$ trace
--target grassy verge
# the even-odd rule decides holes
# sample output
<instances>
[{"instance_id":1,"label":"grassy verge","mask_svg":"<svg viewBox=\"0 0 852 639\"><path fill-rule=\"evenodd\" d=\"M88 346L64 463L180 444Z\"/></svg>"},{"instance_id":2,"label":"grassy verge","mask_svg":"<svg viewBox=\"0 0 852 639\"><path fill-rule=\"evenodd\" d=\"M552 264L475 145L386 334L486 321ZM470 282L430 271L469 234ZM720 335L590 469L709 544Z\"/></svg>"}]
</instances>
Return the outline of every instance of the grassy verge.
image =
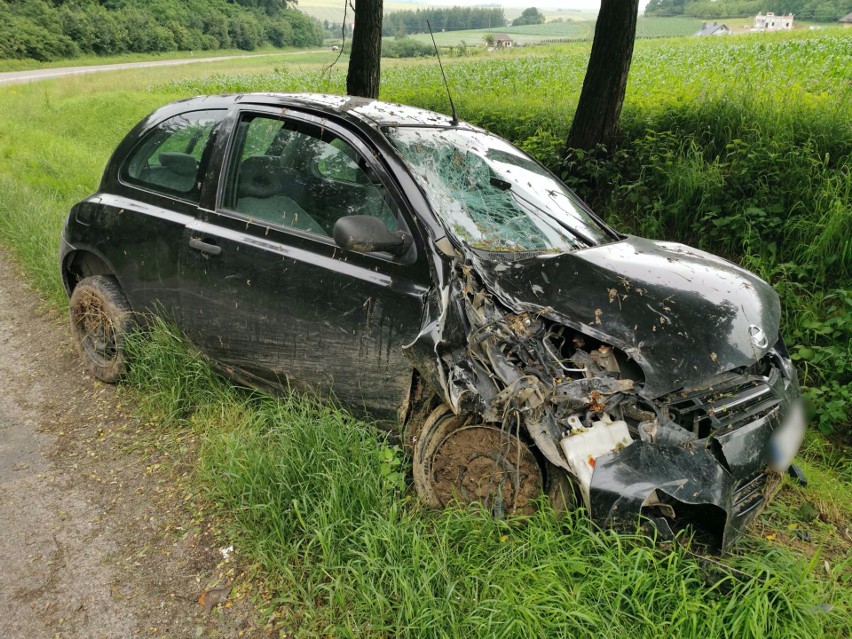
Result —
<instances>
[{"instance_id":1,"label":"grassy verge","mask_svg":"<svg viewBox=\"0 0 852 639\"><path fill-rule=\"evenodd\" d=\"M678 545L654 545L647 537L594 530L581 515L559 519L546 507L529 519L497 521L483 513L453 509L437 514L422 511L401 479L405 463L398 450L384 442L371 427L326 404L321 405L296 395L274 398L234 388L210 372L208 365L169 328L160 324L150 337L134 342L131 383L168 439L192 432L200 450L196 476L216 510L228 523L229 538L241 553L257 561L272 593L268 605L284 629L299 631L299 636L490 637L498 636L709 637L837 637L850 622L850 560L842 550L823 555L778 542L800 529L793 500L781 499L767 516L761 533L775 526L783 530L748 539L735 555L718 564L698 560ZM838 503L824 496L849 515L848 497ZM801 489L787 485L784 492L794 494Z\"/></svg>"},{"instance_id":2,"label":"grassy verge","mask_svg":"<svg viewBox=\"0 0 852 639\"><path fill-rule=\"evenodd\" d=\"M497 522L470 512L425 513L410 496L403 480L406 461L368 426L331 407L294 396L272 398L236 389L219 378L166 327L161 327L137 347L131 386L150 422L159 425L159 443L180 458L188 432L199 445L188 453L197 484L226 523L239 553L258 564L271 613L304 636L443 636L837 637L852 626L848 521L852 520L850 464L844 451L813 432L802 455L812 485L804 489L788 482L759 524L721 568L698 561L679 547L651 546L644 538L591 530L582 519L558 520L546 509L529 521ZM741 49L713 42L699 45L647 43L638 48L625 122L639 162L621 165L655 187L660 197L634 182L619 183L619 201L631 203L630 192L641 194L629 207L604 199L609 217L660 235L682 237L697 232L684 215L696 207L703 216L713 201L701 195L732 188L746 198L772 197L773 189L747 191L750 182L765 187L778 165L795 168L799 156L816 169L800 172L792 188L807 192L813 215L797 204L799 237L815 238L809 226L844 229L849 197L841 164L847 115L842 73L807 44L778 61L773 47ZM29 276L58 308L65 304L56 271L58 231L69 205L94 190L104 163L118 141L144 114L167 101L198 93L231 90L340 90L344 66L328 76L316 65L279 65L263 58L213 64L201 80L192 68L149 69L8 88L0 92L0 241L13 248ZM552 142L564 134L582 78L587 44L524 55L514 51L479 63L455 61L450 72L464 116L522 143L558 170L564 169ZM733 83L746 54L755 66L789 64L801 106L795 118L783 119L780 94L755 112L737 91L733 112L706 109L708 90L694 72L727 55L732 67L722 79ZM445 96L432 64L386 64L384 97L443 109ZM849 283L837 263L827 263L823 282L770 259L769 248L738 253L803 299L799 289L825 296ZM646 139L654 123L681 131L708 131L682 148ZM788 318L804 331L822 332L827 310L810 301L814 329L795 316ZM776 254L800 257L808 247L791 246L795 233L776 238ZM751 159L745 147L725 155L725 145L736 138L758 146ZM599 192L588 161L580 175L593 198ZM813 161L826 146L806 147L832 143L832 157L821 166ZM728 201L718 212L744 213L747 208ZM708 237L712 248L730 239L723 231ZM813 255L828 253L829 244L808 244ZM828 348L843 340L821 334ZM796 127L788 137L775 123ZM751 217L743 228L764 228ZM601 162L604 180L614 167ZM741 569L746 576L731 576L727 568ZM722 139L722 151L708 145Z\"/></svg>"},{"instance_id":3,"label":"grassy verge","mask_svg":"<svg viewBox=\"0 0 852 639\"><path fill-rule=\"evenodd\" d=\"M170 51L166 53L126 53L119 55L100 56L96 55L88 55L62 60L52 60L48 62L41 62L37 60L0 60L0 73L11 71L30 71L40 69L58 69L66 67L74 67L95 66L107 64L122 64L130 62L155 62L171 60L184 60L231 57L244 58L275 56L312 56L324 51L325 47L310 47L306 49L298 49L291 47L280 49L271 46L258 48L253 51L244 51L240 49L216 49L212 51ZM315 59L310 62L321 62Z\"/></svg>"},{"instance_id":4,"label":"grassy verge","mask_svg":"<svg viewBox=\"0 0 852 639\"><path fill-rule=\"evenodd\" d=\"M0 59L0 72L19 71L41 69L139 62L200 58L213 58L231 56L245 57L282 54L304 53L305 49L289 48L277 48L270 46L265 46L252 51L248 51L237 49L221 49L205 51L176 51L156 53L130 53L106 56L86 55L68 59L48 61L40 61L28 59Z\"/></svg>"}]
</instances>

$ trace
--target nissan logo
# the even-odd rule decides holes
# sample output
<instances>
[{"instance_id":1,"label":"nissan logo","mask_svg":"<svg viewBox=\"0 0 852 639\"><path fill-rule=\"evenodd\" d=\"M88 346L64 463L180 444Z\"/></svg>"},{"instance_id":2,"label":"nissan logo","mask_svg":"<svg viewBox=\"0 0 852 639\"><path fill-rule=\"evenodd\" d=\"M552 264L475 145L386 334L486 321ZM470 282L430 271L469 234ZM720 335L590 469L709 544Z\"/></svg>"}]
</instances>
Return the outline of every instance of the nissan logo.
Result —
<instances>
[{"instance_id":1,"label":"nissan logo","mask_svg":"<svg viewBox=\"0 0 852 639\"><path fill-rule=\"evenodd\" d=\"M760 349L765 348L768 344L768 339L762 328L756 325L750 325L748 330L752 344Z\"/></svg>"}]
</instances>

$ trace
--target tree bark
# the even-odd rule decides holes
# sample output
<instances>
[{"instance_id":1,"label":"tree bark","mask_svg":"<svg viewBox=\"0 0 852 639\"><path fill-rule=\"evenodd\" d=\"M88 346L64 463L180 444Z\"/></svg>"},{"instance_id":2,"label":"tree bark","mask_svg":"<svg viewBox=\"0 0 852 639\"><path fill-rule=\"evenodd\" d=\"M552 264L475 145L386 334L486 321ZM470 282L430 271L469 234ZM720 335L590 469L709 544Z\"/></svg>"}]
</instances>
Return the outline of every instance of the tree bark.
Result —
<instances>
[{"instance_id":1,"label":"tree bark","mask_svg":"<svg viewBox=\"0 0 852 639\"><path fill-rule=\"evenodd\" d=\"M620 117L634 45L638 10L638 0L602 0L598 16L590 58L579 101L566 144L568 148L590 150L600 143L611 150L617 136Z\"/></svg>"},{"instance_id":2,"label":"tree bark","mask_svg":"<svg viewBox=\"0 0 852 639\"><path fill-rule=\"evenodd\" d=\"M349 95L373 98L378 98L379 93L382 27L383 11L383 0L356 0L354 30L350 50L350 57L347 78L347 91Z\"/></svg>"}]
</instances>

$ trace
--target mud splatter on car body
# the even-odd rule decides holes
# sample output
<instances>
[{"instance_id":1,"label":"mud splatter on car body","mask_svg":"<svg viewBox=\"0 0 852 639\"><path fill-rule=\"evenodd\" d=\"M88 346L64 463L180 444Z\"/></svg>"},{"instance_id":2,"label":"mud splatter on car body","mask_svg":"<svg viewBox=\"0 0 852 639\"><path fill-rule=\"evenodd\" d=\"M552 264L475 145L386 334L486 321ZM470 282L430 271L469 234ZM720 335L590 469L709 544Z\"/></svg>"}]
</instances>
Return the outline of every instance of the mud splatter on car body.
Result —
<instances>
[{"instance_id":1,"label":"mud splatter on car body","mask_svg":"<svg viewBox=\"0 0 852 639\"><path fill-rule=\"evenodd\" d=\"M197 98L163 107L138 125L113 154L99 192L73 208L64 229L60 262L68 292L93 275L113 277L133 311L167 314L221 369L255 384L300 387L335 393L345 404L403 428L414 445L414 481L425 502L440 507L452 499L483 501L497 514L528 510L536 494L574 493L562 506L583 505L600 525L631 526L643 515L665 530L691 524L714 546L727 549L764 507L799 446L804 426L796 376L780 335L778 295L760 278L718 257L682 245L622 235L607 226L559 180L511 144L480 129L428 111L345 96L254 94Z\"/></svg>"}]
</instances>

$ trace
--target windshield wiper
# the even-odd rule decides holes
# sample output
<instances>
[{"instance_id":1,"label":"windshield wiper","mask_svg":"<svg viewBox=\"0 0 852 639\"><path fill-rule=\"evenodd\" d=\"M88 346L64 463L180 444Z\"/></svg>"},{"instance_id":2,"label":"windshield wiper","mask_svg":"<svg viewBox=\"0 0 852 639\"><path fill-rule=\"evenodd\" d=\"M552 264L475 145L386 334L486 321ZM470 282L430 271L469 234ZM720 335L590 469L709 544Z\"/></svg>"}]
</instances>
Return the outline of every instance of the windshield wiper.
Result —
<instances>
[{"instance_id":1,"label":"windshield wiper","mask_svg":"<svg viewBox=\"0 0 852 639\"><path fill-rule=\"evenodd\" d=\"M490 184L502 191L508 191L516 198L540 212L558 224L558 225L589 246L596 246L594 240L581 231L565 223L557 217L531 200L525 197L516 190L512 188L512 183L495 176L492 176L489 181Z\"/></svg>"}]
</instances>

